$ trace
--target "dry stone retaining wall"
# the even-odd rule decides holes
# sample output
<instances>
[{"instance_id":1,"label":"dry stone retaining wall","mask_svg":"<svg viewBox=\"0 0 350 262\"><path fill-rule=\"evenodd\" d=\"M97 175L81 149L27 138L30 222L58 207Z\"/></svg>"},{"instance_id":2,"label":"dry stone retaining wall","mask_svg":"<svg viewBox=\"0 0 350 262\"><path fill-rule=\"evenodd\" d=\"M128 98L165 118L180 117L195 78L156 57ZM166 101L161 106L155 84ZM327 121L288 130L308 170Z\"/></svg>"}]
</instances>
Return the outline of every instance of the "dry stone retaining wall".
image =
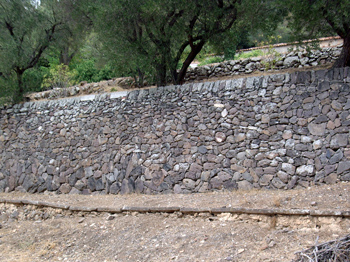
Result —
<instances>
[{"instance_id":1,"label":"dry stone retaining wall","mask_svg":"<svg viewBox=\"0 0 350 262\"><path fill-rule=\"evenodd\" d=\"M153 89L132 91L124 98L113 98L109 95L101 95L86 101L78 98L26 103L9 108L1 109L0 122L0 192L18 190L32 192L56 191L63 193L128 193L132 192L147 193L186 193L225 189L232 190L239 188L248 189L255 188L286 189L323 183L333 183L350 180L350 148L349 137L350 115L350 68L282 74L214 82L189 84L181 86L170 86Z\"/></svg>"},{"instance_id":2,"label":"dry stone retaining wall","mask_svg":"<svg viewBox=\"0 0 350 262\"><path fill-rule=\"evenodd\" d=\"M225 61L221 63L202 66L194 68L189 68L185 78L186 81L197 81L210 78L228 76L249 74L258 71L276 70L291 68L302 68L330 64L336 60L340 55L342 46L337 47L329 47L318 50L312 50L309 52L305 50L301 51L294 51L281 55L277 61L275 56L259 57L237 60ZM124 78L117 78L106 81L102 81L97 83L87 83L83 82L79 85L65 88L56 88L46 91L27 95L28 100L40 100L45 99L52 100L79 95L95 93L104 93L107 86L120 86L125 89L129 89L135 85L133 79L129 77ZM270 62L270 69L266 67ZM275 63L271 62L276 59Z\"/></svg>"},{"instance_id":3,"label":"dry stone retaining wall","mask_svg":"<svg viewBox=\"0 0 350 262\"><path fill-rule=\"evenodd\" d=\"M302 68L333 63L340 55L342 47L342 45L337 47L329 47L316 50L309 50L311 51L304 50L298 51L297 49L286 54L271 54L264 57L259 57L237 60L225 61L221 63L209 65L193 68L188 70L185 80L187 81L207 79L207 78L229 76L243 74L249 74L257 71L278 70L292 68Z\"/></svg>"}]
</instances>

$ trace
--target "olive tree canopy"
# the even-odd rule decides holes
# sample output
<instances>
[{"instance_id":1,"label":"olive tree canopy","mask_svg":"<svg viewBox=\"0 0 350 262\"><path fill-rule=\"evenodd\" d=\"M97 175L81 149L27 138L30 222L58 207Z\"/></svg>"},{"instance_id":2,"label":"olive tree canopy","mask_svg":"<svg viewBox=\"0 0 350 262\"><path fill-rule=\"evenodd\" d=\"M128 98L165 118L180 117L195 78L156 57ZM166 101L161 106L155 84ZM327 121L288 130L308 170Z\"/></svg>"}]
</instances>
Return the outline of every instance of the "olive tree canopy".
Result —
<instances>
[{"instance_id":1,"label":"olive tree canopy","mask_svg":"<svg viewBox=\"0 0 350 262\"><path fill-rule=\"evenodd\" d=\"M232 28L252 28L252 24L265 26L268 20L277 19L269 14L275 12L273 1L263 0L195 0L191 1L185 0L123 0L117 1L105 0L98 3L95 19L96 30L100 35L106 49L108 53L118 59L118 63L128 67L132 67L136 70L143 70L151 67L156 77L156 85L166 85L169 79L175 84L181 84L184 79L187 69L206 43L212 38L226 33Z\"/></svg>"},{"instance_id":2,"label":"olive tree canopy","mask_svg":"<svg viewBox=\"0 0 350 262\"><path fill-rule=\"evenodd\" d=\"M290 18L291 22L290 24L297 34L306 34L308 38L320 36L324 36L324 34L337 34L342 38L344 42L342 51L340 56L333 66L336 67L341 67L350 66L350 1L346 0L276 0L282 2L290 10L291 14Z\"/></svg>"}]
</instances>

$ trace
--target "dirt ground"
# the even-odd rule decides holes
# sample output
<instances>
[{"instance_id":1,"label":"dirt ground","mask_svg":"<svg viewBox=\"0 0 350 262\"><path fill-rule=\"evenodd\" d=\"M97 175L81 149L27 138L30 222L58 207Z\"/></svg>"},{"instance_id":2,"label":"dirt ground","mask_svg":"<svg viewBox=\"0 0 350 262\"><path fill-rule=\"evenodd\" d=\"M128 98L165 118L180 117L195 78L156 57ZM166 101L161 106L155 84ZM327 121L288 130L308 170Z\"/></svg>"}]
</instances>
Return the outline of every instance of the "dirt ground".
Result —
<instances>
[{"instance_id":1,"label":"dirt ground","mask_svg":"<svg viewBox=\"0 0 350 262\"><path fill-rule=\"evenodd\" d=\"M295 216L279 216L275 217L256 215L243 215L222 214L215 216L203 213L192 215L157 213L153 214L129 213L120 214L71 212L58 209L43 208L39 209L33 206L19 206L0 204L0 261L291 261L295 256L295 252L305 249L314 244L328 241L350 233L350 218ZM287 191L271 190L261 190L207 193L203 194L137 195L97 195L85 196L81 195L31 194L16 193L0 194L0 198L37 200L83 207L121 207L126 206L149 207L222 207L285 208L289 209L302 208L313 210L327 210L350 211L350 183L339 183L335 185L327 185Z\"/></svg>"}]
</instances>

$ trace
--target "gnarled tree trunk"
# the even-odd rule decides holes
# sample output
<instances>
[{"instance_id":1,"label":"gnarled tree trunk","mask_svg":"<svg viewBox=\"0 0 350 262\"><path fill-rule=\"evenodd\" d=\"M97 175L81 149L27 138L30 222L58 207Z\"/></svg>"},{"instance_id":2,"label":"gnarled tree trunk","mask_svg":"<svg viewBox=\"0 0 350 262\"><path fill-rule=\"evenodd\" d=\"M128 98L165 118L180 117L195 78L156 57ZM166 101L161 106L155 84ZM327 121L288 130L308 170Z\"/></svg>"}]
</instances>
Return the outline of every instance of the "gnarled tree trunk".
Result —
<instances>
[{"instance_id":1,"label":"gnarled tree trunk","mask_svg":"<svg viewBox=\"0 0 350 262\"><path fill-rule=\"evenodd\" d=\"M344 39L343 48L339 57L335 62L333 65L333 68L337 68L350 66L350 33L348 33Z\"/></svg>"},{"instance_id":2,"label":"gnarled tree trunk","mask_svg":"<svg viewBox=\"0 0 350 262\"><path fill-rule=\"evenodd\" d=\"M167 84L167 69L165 60L162 56L162 62L158 62L156 67L157 77L157 81L156 83L158 87L161 86L166 86Z\"/></svg>"},{"instance_id":3,"label":"gnarled tree trunk","mask_svg":"<svg viewBox=\"0 0 350 262\"><path fill-rule=\"evenodd\" d=\"M16 71L17 83L17 90L16 88L15 93L13 99L15 103L16 103L22 100L23 99L24 91L24 87L23 78L24 70L18 68L14 71Z\"/></svg>"},{"instance_id":4,"label":"gnarled tree trunk","mask_svg":"<svg viewBox=\"0 0 350 262\"><path fill-rule=\"evenodd\" d=\"M76 53L76 51L74 51L71 53L69 53L70 49L69 46L63 46L60 52L59 59L60 64L64 64L64 65L68 66L75 55Z\"/></svg>"},{"instance_id":5,"label":"gnarled tree trunk","mask_svg":"<svg viewBox=\"0 0 350 262\"><path fill-rule=\"evenodd\" d=\"M187 69L188 69L190 65L202 49L205 43L205 41L201 41L201 42L191 47L191 51L184 62L175 80L176 82L173 84L183 84L185 76L186 76Z\"/></svg>"}]
</instances>

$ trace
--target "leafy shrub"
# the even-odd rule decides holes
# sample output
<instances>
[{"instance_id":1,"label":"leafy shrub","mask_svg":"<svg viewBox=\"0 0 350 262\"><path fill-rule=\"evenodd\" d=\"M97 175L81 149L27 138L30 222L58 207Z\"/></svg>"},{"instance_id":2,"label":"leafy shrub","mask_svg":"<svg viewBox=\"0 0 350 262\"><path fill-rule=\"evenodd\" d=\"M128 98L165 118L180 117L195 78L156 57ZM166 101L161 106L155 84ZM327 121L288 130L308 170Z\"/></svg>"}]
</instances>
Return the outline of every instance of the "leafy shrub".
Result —
<instances>
[{"instance_id":1,"label":"leafy shrub","mask_svg":"<svg viewBox=\"0 0 350 262\"><path fill-rule=\"evenodd\" d=\"M282 58L280 53L279 53L274 49L272 45L270 45L267 51L264 55L264 60L261 61L261 63L265 69L269 70L270 69L274 69L277 62L280 61L281 61Z\"/></svg>"},{"instance_id":2,"label":"leafy shrub","mask_svg":"<svg viewBox=\"0 0 350 262\"><path fill-rule=\"evenodd\" d=\"M6 77L0 77L0 105L6 105L15 103L23 101L23 94L19 94L18 81L14 73L6 75ZM26 70L22 80L24 84L23 88L25 93L30 92L37 92L42 91L41 85L44 78L44 67L36 67Z\"/></svg>"},{"instance_id":3,"label":"leafy shrub","mask_svg":"<svg viewBox=\"0 0 350 262\"><path fill-rule=\"evenodd\" d=\"M93 60L89 59L90 60L82 60L80 63L76 64L75 69L77 73L76 76L75 80L78 82L85 81L90 82L94 82L95 79L98 73L98 71L95 66L95 62Z\"/></svg>"},{"instance_id":4,"label":"leafy shrub","mask_svg":"<svg viewBox=\"0 0 350 262\"><path fill-rule=\"evenodd\" d=\"M103 65L105 66L100 69L98 69L94 60L92 59L87 59L81 61L75 65L74 70L76 71L76 75L75 80L78 82L84 81L91 82L98 82L104 80L108 80L114 77L115 77L115 73L111 66L107 64L108 65Z\"/></svg>"},{"instance_id":5,"label":"leafy shrub","mask_svg":"<svg viewBox=\"0 0 350 262\"><path fill-rule=\"evenodd\" d=\"M99 70L97 75L95 77L95 82L106 80L109 80L116 76L111 66L110 65L106 65L101 69Z\"/></svg>"},{"instance_id":6,"label":"leafy shrub","mask_svg":"<svg viewBox=\"0 0 350 262\"><path fill-rule=\"evenodd\" d=\"M0 92L0 106L3 105L7 105L12 103L17 100L21 100L23 98L21 97L16 97L17 84L14 75L9 75L6 79L2 77L0 77L0 87L1 85Z\"/></svg>"},{"instance_id":7,"label":"leafy shrub","mask_svg":"<svg viewBox=\"0 0 350 262\"><path fill-rule=\"evenodd\" d=\"M42 87L46 89L50 89L58 87L58 88L62 88L71 86L77 83L76 79L77 71L75 70L69 70L68 66L67 66L63 64L59 65L51 66L48 73L46 74L42 83Z\"/></svg>"},{"instance_id":8,"label":"leafy shrub","mask_svg":"<svg viewBox=\"0 0 350 262\"><path fill-rule=\"evenodd\" d=\"M26 70L23 76L23 81L25 85L25 91L28 92L38 92L43 91L42 83L44 80L45 74L47 74L48 70L48 68L43 67L39 67L37 68L33 68Z\"/></svg>"},{"instance_id":9,"label":"leafy shrub","mask_svg":"<svg viewBox=\"0 0 350 262\"><path fill-rule=\"evenodd\" d=\"M236 48L234 47L226 47L224 50L224 60L230 60L234 59L234 58L236 54Z\"/></svg>"}]
</instances>

